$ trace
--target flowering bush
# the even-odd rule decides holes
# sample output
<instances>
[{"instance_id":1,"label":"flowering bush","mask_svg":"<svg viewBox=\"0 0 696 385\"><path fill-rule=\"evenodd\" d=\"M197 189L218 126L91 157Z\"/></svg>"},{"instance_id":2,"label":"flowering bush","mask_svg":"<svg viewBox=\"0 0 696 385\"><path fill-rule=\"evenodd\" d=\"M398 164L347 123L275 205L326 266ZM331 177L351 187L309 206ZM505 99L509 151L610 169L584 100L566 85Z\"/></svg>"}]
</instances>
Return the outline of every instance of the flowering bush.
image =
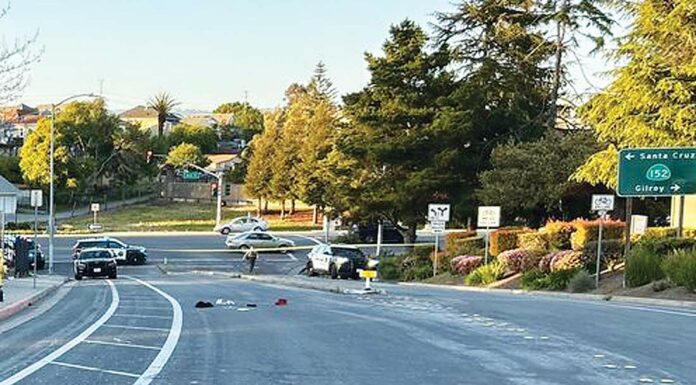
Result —
<instances>
[{"instance_id":1,"label":"flowering bush","mask_svg":"<svg viewBox=\"0 0 696 385\"><path fill-rule=\"evenodd\" d=\"M521 272L536 268L542 255L534 251L523 249L514 249L500 253L497 258L507 271L514 272Z\"/></svg>"},{"instance_id":2,"label":"flowering bush","mask_svg":"<svg viewBox=\"0 0 696 385\"><path fill-rule=\"evenodd\" d=\"M457 274L464 275L468 274L480 266L483 262L484 258L480 256L469 256L464 255L453 258L451 261L451 267L453 272Z\"/></svg>"},{"instance_id":3,"label":"flowering bush","mask_svg":"<svg viewBox=\"0 0 696 385\"><path fill-rule=\"evenodd\" d=\"M555 272L559 271L572 270L583 267L587 262L587 261L582 252L579 252L571 250L566 250L555 253L555 254L550 263L549 268L550 272Z\"/></svg>"},{"instance_id":4,"label":"flowering bush","mask_svg":"<svg viewBox=\"0 0 696 385\"><path fill-rule=\"evenodd\" d=\"M477 233L474 231L464 231L462 232L455 232L447 234L445 238L445 252L451 255L456 255L456 251L459 245L459 241L477 236Z\"/></svg>"},{"instance_id":5,"label":"flowering bush","mask_svg":"<svg viewBox=\"0 0 696 385\"><path fill-rule=\"evenodd\" d=\"M552 249L561 250L570 248L570 239L572 234L575 230L575 226L572 222L554 221L549 221L540 232L544 234L550 248Z\"/></svg>"},{"instance_id":6,"label":"flowering bush","mask_svg":"<svg viewBox=\"0 0 696 385\"><path fill-rule=\"evenodd\" d=\"M597 241L599 229L599 220L587 221L589 220L577 220L573 222L576 229L576 231L572 234L570 239L573 250L583 250L588 242ZM603 221L603 239L622 239L624 233L625 223L621 221L605 220L607 221Z\"/></svg>"},{"instance_id":7,"label":"flowering bush","mask_svg":"<svg viewBox=\"0 0 696 385\"><path fill-rule=\"evenodd\" d=\"M547 238L545 234L540 232L532 232L528 233L523 233L518 235L518 247L524 249L538 251L544 251L548 249L548 243Z\"/></svg>"},{"instance_id":8,"label":"flowering bush","mask_svg":"<svg viewBox=\"0 0 696 385\"><path fill-rule=\"evenodd\" d=\"M532 230L525 228L502 228L489 233L490 241L489 251L492 256L496 256L507 250L515 249L518 244L518 237L520 234L532 232Z\"/></svg>"},{"instance_id":9,"label":"flowering bush","mask_svg":"<svg viewBox=\"0 0 696 385\"><path fill-rule=\"evenodd\" d=\"M559 252L551 252L541 257L541 258L538 265L538 269L542 272L547 273L551 271L551 264L554 258Z\"/></svg>"}]
</instances>

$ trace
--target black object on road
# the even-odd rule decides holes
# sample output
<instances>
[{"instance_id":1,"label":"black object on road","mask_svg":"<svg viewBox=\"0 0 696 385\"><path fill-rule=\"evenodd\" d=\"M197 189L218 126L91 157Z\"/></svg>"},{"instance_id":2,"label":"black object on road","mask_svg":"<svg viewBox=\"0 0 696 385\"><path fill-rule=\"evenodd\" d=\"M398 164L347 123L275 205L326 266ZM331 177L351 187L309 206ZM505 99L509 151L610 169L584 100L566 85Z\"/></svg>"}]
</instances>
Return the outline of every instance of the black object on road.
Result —
<instances>
[{"instance_id":1,"label":"black object on road","mask_svg":"<svg viewBox=\"0 0 696 385\"><path fill-rule=\"evenodd\" d=\"M254 308L258 306L254 303L247 303L246 306L249 307Z\"/></svg>"},{"instance_id":2,"label":"black object on road","mask_svg":"<svg viewBox=\"0 0 696 385\"><path fill-rule=\"evenodd\" d=\"M195 308L211 308L215 306L211 303L206 301L199 301L195 304Z\"/></svg>"}]
</instances>

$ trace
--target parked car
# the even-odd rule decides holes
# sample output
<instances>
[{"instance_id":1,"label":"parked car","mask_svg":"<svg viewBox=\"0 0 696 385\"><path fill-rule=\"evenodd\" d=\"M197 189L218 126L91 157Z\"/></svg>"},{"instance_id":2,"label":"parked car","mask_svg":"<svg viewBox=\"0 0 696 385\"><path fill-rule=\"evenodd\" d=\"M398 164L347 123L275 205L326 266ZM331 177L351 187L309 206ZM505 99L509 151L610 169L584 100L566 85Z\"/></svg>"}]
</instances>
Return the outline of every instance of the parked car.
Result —
<instances>
[{"instance_id":1,"label":"parked car","mask_svg":"<svg viewBox=\"0 0 696 385\"><path fill-rule=\"evenodd\" d=\"M256 217L238 217L229 222L225 224L218 225L214 230L224 235L232 233L240 233L252 231L258 232L259 231L268 231L268 225L267 221L262 218Z\"/></svg>"},{"instance_id":2,"label":"parked car","mask_svg":"<svg viewBox=\"0 0 696 385\"><path fill-rule=\"evenodd\" d=\"M129 245L115 238L102 237L100 238L89 238L78 240L73 247L73 259L77 258L83 249L93 248L106 249L113 253L117 262L126 264L139 265L145 264L148 256L146 248L139 246Z\"/></svg>"},{"instance_id":3,"label":"parked car","mask_svg":"<svg viewBox=\"0 0 696 385\"><path fill-rule=\"evenodd\" d=\"M377 238L378 228L377 224L353 224L351 227L351 234L357 236L361 242L370 243L377 243ZM404 243L404 238L397 228L392 225L387 224L383 224L382 229L382 243Z\"/></svg>"},{"instance_id":4,"label":"parked car","mask_svg":"<svg viewBox=\"0 0 696 385\"><path fill-rule=\"evenodd\" d=\"M117 279L117 264L115 256L111 250L100 248L86 248L82 250L74 261L74 276L76 280L80 280L84 277L93 277L104 276L113 279Z\"/></svg>"},{"instance_id":5,"label":"parked car","mask_svg":"<svg viewBox=\"0 0 696 385\"><path fill-rule=\"evenodd\" d=\"M309 260L306 269L307 276L312 276L320 274L326 274L330 275L332 279L341 278L350 278L357 279L359 275L358 269L375 269L378 261L370 260L358 247L347 245L334 245L322 244L316 246L309 252L308 256Z\"/></svg>"},{"instance_id":6,"label":"parked car","mask_svg":"<svg viewBox=\"0 0 696 385\"><path fill-rule=\"evenodd\" d=\"M295 245L294 241L287 239L278 237L265 232L254 232L250 232L234 235L228 235L225 243L228 248L235 249L240 249L244 250L252 248L279 248L282 253L286 252L285 248L294 247Z\"/></svg>"}]
</instances>

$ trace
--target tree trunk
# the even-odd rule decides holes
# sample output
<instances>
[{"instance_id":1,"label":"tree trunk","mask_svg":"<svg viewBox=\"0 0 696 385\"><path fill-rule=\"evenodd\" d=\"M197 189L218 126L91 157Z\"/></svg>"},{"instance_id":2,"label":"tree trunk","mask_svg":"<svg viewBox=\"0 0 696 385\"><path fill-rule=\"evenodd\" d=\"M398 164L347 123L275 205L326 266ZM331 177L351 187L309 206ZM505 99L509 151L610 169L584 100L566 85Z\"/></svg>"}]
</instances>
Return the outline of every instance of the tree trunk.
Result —
<instances>
[{"instance_id":1,"label":"tree trunk","mask_svg":"<svg viewBox=\"0 0 696 385\"><path fill-rule=\"evenodd\" d=\"M257 214L257 216L261 216L262 208L262 199L260 196L258 199Z\"/></svg>"},{"instance_id":2,"label":"tree trunk","mask_svg":"<svg viewBox=\"0 0 696 385\"><path fill-rule=\"evenodd\" d=\"M270 200L266 199L265 198L264 203L263 213L266 214L268 213L268 209L269 201Z\"/></svg>"},{"instance_id":3,"label":"tree trunk","mask_svg":"<svg viewBox=\"0 0 696 385\"><path fill-rule=\"evenodd\" d=\"M285 199L282 199L281 204L280 219L283 220L285 216L285 206L286 202Z\"/></svg>"},{"instance_id":4,"label":"tree trunk","mask_svg":"<svg viewBox=\"0 0 696 385\"><path fill-rule=\"evenodd\" d=\"M548 126L551 130L555 129L558 111L557 108L560 91L562 70L563 50L563 43L565 32L565 26L561 21L557 21L556 30L557 28L556 47L554 69L552 88L551 103Z\"/></svg>"},{"instance_id":5,"label":"tree trunk","mask_svg":"<svg viewBox=\"0 0 696 385\"><path fill-rule=\"evenodd\" d=\"M317 205L314 205L313 209L312 220L312 221L314 225L318 224L318 211L319 209Z\"/></svg>"},{"instance_id":6,"label":"tree trunk","mask_svg":"<svg viewBox=\"0 0 696 385\"><path fill-rule=\"evenodd\" d=\"M289 214L290 216L294 215L295 211L295 208L296 202L294 198L292 199L291 200L291 204Z\"/></svg>"}]
</instances>

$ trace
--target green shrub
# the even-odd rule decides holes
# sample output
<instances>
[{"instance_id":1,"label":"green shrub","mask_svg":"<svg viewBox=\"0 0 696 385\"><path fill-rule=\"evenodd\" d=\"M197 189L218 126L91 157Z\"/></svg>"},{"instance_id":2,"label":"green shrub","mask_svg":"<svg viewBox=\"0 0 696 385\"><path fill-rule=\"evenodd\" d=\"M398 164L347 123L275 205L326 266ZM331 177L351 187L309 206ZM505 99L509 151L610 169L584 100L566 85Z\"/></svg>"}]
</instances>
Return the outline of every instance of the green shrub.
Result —
<instances>
[{"instance_id":1,"label":"green shrub","mask_svg":"<svg viewBox=\"0 0 696 385\"><path fill-rule=\"evenodd\" d=\"M607 268L612 268L622 261L623 261L624 244L623 240L613 239L602 240L602 269ZM588 268L593 272L596 267L598 241L592 241L586 243L585 247L582 252Z\"/></svg>"},{"instance_id":2,"label":"green shrub","mask_svg":"<svg viewBox=\"0 0 696 385\"><path fill-rule=\"evenodd\" d=\"M570 237L572 249L578 251L580 251L584 249L588 242L597 241L599 230L599 220L587 221L589 220L577 220L573 222L576 230ZM603 230L603 239L623 239L625 223L620 221L606 220L602 224Z\"/></svg>"},{"instance_id":3,"label":"green shrub","mask_svg":"<svg viewBox=\"0 0 696 385\"><path fill-rule=\"evenodd\" d=\"M687 228L683 229L682 235L684 238L695 239L696 239L696 229L692 228Z\"/></svg>"},{"instance_id":4,"label":"green shrub","mask_svg":"<svg viewBox=\"0 0 696 385\"><path fill-rule=\"evenodd\" d=\"M531 270L523 274L521 282L521 287L526 290L540 290L544 289L557 290L564 290L568 285L572 277L577 273L579 269L564 270L547 273L542 272L541 270L535 269L536 270Z\"/></svg>"},{"instance_id":5,"label":"green shrub","mask_svg":"<svg viewBox=\"0 0 696 385\"><path fill-rule=\"evenodd\" d=\"M347 234L337 236L333 241L333 243L338 244L358 244L362 243L358 235L356 234L351 233L347 233Z\"/></svg>"},{"instance_id":6,"label":"green shrub","mask_svg":"<svg viewBox=\"0 0 696 385\"><path fill-rule=\"evenodd\" d=\"M472 286L483 286L491 284L502 278L505 271L504 265L496 261L486 265L480 266L467 275L465 279L465 284Z\"/></svg>"},{"instance_id":7,"label":"green shrub","mask_svg":"<svg viewBox=\"0 0 696 385\"><path fill-rule=\"evenodd\" d=\"M634 247L629 253L626 263L625 272L625 277L627 286L632 287L638 287L664 278L664 274L661 268L661 264L664 258L663 256L658 254L647 248L643 247Z\"/></svg>"},{"instance_id":8,"label":"green shrub","mask_svg":"<svg viewBox=\"0 0 696 385\"><path fill-rule=\"evenodd\" d=\"M33 228L33 223L25 222L21 222L17 223L13 222L10 222L6 224L5 229L8 230L32 230Z\"/></svg>"},{"instance_id":9,"label":"green shrub","mask_svg":"<svg viewBox=\"0 0 696 385\"><path fill-rule=\"evenodd\" d=\"M381 259L379 265L379 272L381 279L386 280L401 280L400 263L400 258L395 256L387 257Z\"/></svg>"},{"instance_id":10,"label":"green shrub","mask_svg":"<svg viewBox=\"0 0 696 385\"><path fill-rule=\"evenodd\" d=\"M531 232L527 233L523 233L518 235L518 247L523 249L536 251L541 252L548 250L549 245L546 237L544 233L538 232Z\"/></svg>"},{"instance_id":11,"label":"green shrub","mask_svg":"<svg viewBox=\"0 0 696 385\"><path fill-rule=\"evenodd\" d=\"M577 271L570 279L568 283L568 288L571 292L576 293L582 293L587 292L591 290L595 287L595 280L586 270L582 269Z\"/></svg>"},{"instance_id":12,"label":"green shrub","mask_svg":"<svg viewBox=\"0 0 696 385\"><path fill-rule=\"evenodd\" d=\"M460 241L478 236L475 231L465 231L461 232L448 233L445 237L445 252L451 255L457 255L459 254L457 250L460 245Z\"/></svg>"},{"instance_id":13,"label":"green shrub","mask_svg":"<svg viewBox=\"0 0 696 385\"><path fill-rule=\"evenodd\" d=\"M646 229L645 233L638 237L639 240L655 239L676 238L677 236L677 229L670 227L650 227Z\"/></svg>"},{"instance_id":14,"label":"green shrub","mask_svg":"<svg viewBox=\"0 0 696 385\"><path fill-rule=\"evenodd\" d=\"M575 227L572 222L550 221L544 227L541 231L544 235L547 241L549 249L558 250L570 249L571 245L570 240L572 234L575 230Z\"/></svg>"},{"instance_id":15,"label":"green shrub","mask_svg":"<svg viewBox=\"0 0 696 385\"><path fill-rule=\"evenodd\" d=\"M478 236L476 237L472 237L461 239L457 239L450 248L447 252L447 254L452 256L467 255L484 255L485 242L483 237Z\"/></svg>"},{"instance_id":16,"label":"green shrub","mask_svg":"<svg viewBox=\"0 0 696 385\"><path fill-rule=\"evenodd\" d=\"M402 279L406 281L415 281L424 280L433 276L433 270L432 265L428 264L420 264L408 269L403 271Z\"/></svg>"},{"instance_id":17,"label":"green shrub","mask_svg":"<svg viewBox=\"0 0 696 385\"><path fill-rule=\"evenodd\" d=\"M683 286L690 290L696 290L696 249L690 250L677 250L671 253L663 262L661 267L669 281L679 286Z\"/></svg>"},{"instance_id":18,"label":"green shrub","mask_svg":"<svg viewBox=\"0 0 696 385\"><path fill-rule=\"evenodd\" d=\"M528 233L533 230L522 228L501 228L489 234L490 240L490 244L489 251L492 256L498 256L501 252L517 248L518 240L518 236L523 233Z\"/></svg>"},{"instance_id":19,"label":"green shrub","mask_svg":"<svg viewBox=\"0 0 696 385\"><path fill-rule=\"evenodd\" d=\"M432 245L425 247L417 247L409 254L402 257L399 268L401 279L405 281L422 280L431 277L433 272L433 266L430 258L433 251Z\"/></svg>"},{"instance_id":20,"label":"green shrub","mask_svg":"<svg viewBox=\"0 0 696 385\"><path fill-rule=\"evenodd\" d=\"M662 257L666 257L670 253L676 250L689 249L696 248L696 239L684 238L668 238L666 239L642 239L634 245L634 248L643 248Z\"/></svg>"}]
</instances>

